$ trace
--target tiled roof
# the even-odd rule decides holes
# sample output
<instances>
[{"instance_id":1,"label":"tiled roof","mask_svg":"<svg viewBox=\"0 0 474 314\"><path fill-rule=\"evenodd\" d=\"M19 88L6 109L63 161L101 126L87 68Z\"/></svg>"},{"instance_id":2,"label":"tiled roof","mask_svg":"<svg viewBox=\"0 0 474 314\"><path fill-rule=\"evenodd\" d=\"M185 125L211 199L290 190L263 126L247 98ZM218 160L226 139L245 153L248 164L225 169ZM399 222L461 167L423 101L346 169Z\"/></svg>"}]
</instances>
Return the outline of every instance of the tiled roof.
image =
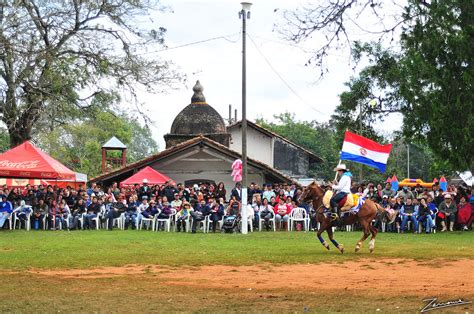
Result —
<instances>
[{"instance_id":1,"label":"tiled roof","mask_svg":"<svg viewBox=\"0 0 474 314\"><path fill-rule=\"evenodd\" d=\"M93 178L88 182L95 182L107 179L121 174L135 168L141 168L147 166L155 161L179 152L192 146L202 143L218 150L223 153L236 159L241 158L241 154L227 147L201 135L160 152L152 155L139 161L130 164L126 166L105 174ZM260 168L287 182L297 183L294 180L281 172L262 162L249 158L248 159L248 164L258 168Z\"/></svg>"}]
</instances>

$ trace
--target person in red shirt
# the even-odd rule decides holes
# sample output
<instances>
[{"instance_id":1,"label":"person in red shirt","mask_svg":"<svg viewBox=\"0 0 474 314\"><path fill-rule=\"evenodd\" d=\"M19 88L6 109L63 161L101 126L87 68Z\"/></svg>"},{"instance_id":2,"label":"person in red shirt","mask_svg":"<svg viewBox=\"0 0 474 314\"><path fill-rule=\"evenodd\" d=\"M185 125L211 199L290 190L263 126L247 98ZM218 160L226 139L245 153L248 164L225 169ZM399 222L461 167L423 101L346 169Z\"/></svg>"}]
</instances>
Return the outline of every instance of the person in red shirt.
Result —
<instances>
[{"instance_id":1,"label":"person in red shirt","mask_svg":"<svg viewBox=\"0 0 474 314\"><path fill-rule=\"evenodd\" d=\"M291 212L291 208L286 203L285 205L285 201L282 197L281 199L280 197L278 205L274 206L275 218L276 222L279 229L286 229L289 219L289 213ZM283 220L283 224L281 223Z\"/></svg>"}]
</instances>

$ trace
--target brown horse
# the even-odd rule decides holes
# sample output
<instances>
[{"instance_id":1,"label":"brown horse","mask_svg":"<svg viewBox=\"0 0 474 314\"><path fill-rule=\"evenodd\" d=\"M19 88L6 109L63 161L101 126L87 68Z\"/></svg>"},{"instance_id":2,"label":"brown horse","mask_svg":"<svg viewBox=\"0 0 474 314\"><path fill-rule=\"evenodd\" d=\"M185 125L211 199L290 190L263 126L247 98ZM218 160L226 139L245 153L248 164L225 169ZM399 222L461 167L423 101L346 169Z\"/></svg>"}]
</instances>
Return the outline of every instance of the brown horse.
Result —
<instances>
[{"instance_id":1,"label":"brown horse","mask_svg":"<svg viewBox=\"0 0 474 314\"><path fill-rule=\"evenodd\" d=\"M323 197L325 192L315 181L306 187L300 198L303 202L307 202L312 201L313 208L316 212L316 218L320 225L317 236L321 243L326 249L330 249L329 245L321 235L325 230L328 234L329 238L331 241L341 253L344 253L344 246L336 241L333 236L333 228L334 222L329 219L324 213L325 209L323 205ZM378 211L385 212L384 208L378 204L370 200L366 200L357 213L358 214L347 214L343 216L342 225L350 225L359 222L363 229L363 235L357 243L355 250L357 253L361 248L362 244L371 234L371 238L369 244L369 249L372 254L375 248L375 238L378 232L376 228L371 225L372 220L376 217Z\"/></svg>"}]
</instances>

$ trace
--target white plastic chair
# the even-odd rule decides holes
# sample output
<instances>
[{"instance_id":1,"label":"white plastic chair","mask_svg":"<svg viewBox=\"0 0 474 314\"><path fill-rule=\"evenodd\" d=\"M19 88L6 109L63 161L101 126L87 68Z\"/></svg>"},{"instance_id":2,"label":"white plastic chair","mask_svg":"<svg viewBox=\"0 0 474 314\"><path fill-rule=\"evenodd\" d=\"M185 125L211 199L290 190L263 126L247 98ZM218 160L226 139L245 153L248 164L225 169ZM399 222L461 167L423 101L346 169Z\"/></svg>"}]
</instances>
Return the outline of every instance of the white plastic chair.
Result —
<instances>
[{"instance_id":1,"label":"white plastic chair","mask_svg":"<svg viewBox=\"0 0 474 314\"><path fill-rule=\"evenodd\" d=\"M186 218L185 220L184 218L185 224L186 232L191 232L191 221L190 216L189 214ZM178 218L176 214L174 217L174 229L175 233L177 231L177 227L178 223L178 221L177 223Z\"/></svg>"},{"instance_id":2,"label":"white plastic chair","mask_svg":"<svg viewBox=\"0 0 474 314\"><path fill-rule=\"evenodd\" d=\"M159 215L159 211L157 215L156 213L152 218L147 218L142 216L140 222L138 230L141 230L143 227L144 222L147 222L147 229L149 229L151 224L151 230L155 230L155 226L157 217ZM139 215L141 215L140 213Z\"/></svg>"},{"instance_id":3,"label":"white plastic chair","mask_svg":"<svg viewBox=\"0 0 474 314\"><path fill-rule=\"evenodd\" d=\"M298 207L295 208L294 207L290 213L289 218L288 231L292 231L293 229L293 224L295 223L302 222L306 233L309 229L309 225L310 221L309 216L304 208Z\"/></svg>"},{"instance_id":4,"label":"white plastic chair","mask_svg":"<svg viewBox=\"0 0 474 314\"><path fill-rule=\"evenodd\" d=\"M25 222L25 229L28 231L30 231L31 227L31 222L32 210L31 208L29 212L27 215ZM16 228L17 222L19 225L19 229L21 229L21 222L17 215L18 213L19 212L15 212L12 214L13 218L13 230L17 229Z\"/></svg>"},{"instance_id":5,"label":"white plastic chair","mask_svg":"<svg viewBox=\"0 0 474 314\"><path fill-rule=\"evenodd\" d=\"M120 230L124 230L125 220L125 213L121 213L121 215L119 217L115 218L113 218L113 222L112 226L118 225L117 226ZM107 218L106 221L106 226L108 226L109 218Z\"/></svg>"},{"instance_id":6,"label":"white plastic chair","mask_svg":"<svg viewBox=\"0 0 474 314\"><path fill-rule=\"evenodd\" d=\"M218 222L217 221L219 229L220 230L221 230L224 222L224 214ZM208 232L210 229L210 225L211 227L212 222L207 215L208 220L207 218L207 227L206 225Z\"/></svg>"},{"instance_id":7,"label":"white plastic chair","mask_svg":"<svg viewBox=\"0 0 474 314\"><path fill-rule=\"evenodd\" d=\"M203 220L198 221L197 224L196 229L200 229L202 225L203 233L208 233L208 230L209 216L207 216L209 215L205 216ZM192 224L194 219L191 216L191 220L190 221L192 226ZM190 232L192 230L188 231ZM192 228L188 228L190 229Z\"/></svg>"},{"instance_id":8,"label":"white plastic chair","mask_svg":"<svg viewBox=\"0 0 474 314\"><path fill-rule=\"evenodd\" d=\"M269 223L273 224L272 225L273 231L277 232L276 231L276 227L275 214L274 212L271 212L272 216L273 217L269 219ZM261 216L260 216L259 221L259 231L262 231L262 226L264 225L265 219L261 218ZM259 214L260 215L260 212Z\"/></svg>"},{"instance_id":9,"label":"white plastic chair","mask_svg":"<svg viewBox=\"0 0 474 314\"><path fill-rule=\"evenodd\" d=\"M159 228L158 227L161 221L165 223L165 230L168 232L170 232L171 227L171 223L174 218L176 214L176 209L173 208L172 207L170 216L167 218L158 218L156 219L156 223L153 230L157 232ZM156 226L156 230L155 228Z\"/></svg>"}]
</instances>

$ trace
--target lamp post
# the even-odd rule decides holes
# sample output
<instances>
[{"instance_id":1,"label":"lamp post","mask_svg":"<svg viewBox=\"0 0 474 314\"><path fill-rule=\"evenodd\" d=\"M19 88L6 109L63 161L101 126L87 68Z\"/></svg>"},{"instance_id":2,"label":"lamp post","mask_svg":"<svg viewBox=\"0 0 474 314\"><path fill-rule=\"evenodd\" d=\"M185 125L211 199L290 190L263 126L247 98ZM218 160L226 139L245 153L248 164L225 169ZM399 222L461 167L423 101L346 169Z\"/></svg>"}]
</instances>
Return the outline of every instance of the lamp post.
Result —
<instances>
[{"instance_id":1,"label":"lamp post","mask_svg":"<svg viewBox=\"0 0 474 314\"><path fill-rule=\"evenodd\" d=\"M242 225L241 230L242 234L247 234L247 230L248 226L247 221L248 220L247 213L247 143L247 131L246 108L246 21L250 16L250 8L252 4L249 2L241 2L241 9L238 17L242 19L242 176L241 207Z\"/></svg>"}]
</instances>

